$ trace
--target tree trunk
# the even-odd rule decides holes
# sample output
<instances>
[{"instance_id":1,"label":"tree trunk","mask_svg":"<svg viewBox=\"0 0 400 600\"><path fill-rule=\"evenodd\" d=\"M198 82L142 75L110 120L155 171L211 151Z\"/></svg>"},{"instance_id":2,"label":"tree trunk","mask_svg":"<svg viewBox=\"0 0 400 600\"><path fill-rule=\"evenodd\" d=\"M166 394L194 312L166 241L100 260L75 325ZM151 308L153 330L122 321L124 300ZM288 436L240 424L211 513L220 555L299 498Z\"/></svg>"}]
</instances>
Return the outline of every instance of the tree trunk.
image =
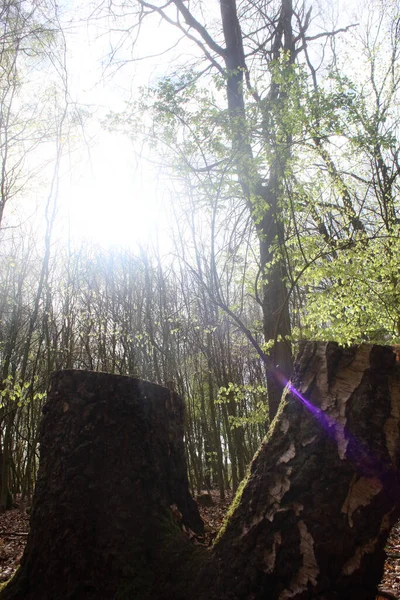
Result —
<instances>
[{"instance_id":1,"label":"tree trunk","mask_svg":"<svg viewBox=\"0 0 400 600\"><path fill-rule=\"evenodd\" d=\"M9 447L2 448L0 443L0 514L12 508L13 502L9 487Z\"/></svg>"},{"instance_id":2,"label":"tree trunk","mask_svg":"<svg viewBox=\"0 0 400 600\"><path fill-rule=\"evenodd\" d=\"M225 527L211 553L201 553L184 538L168 517L170 505L175 502L192 528L199 522L188 493L181 448L181 420L182 406L179 399L160 387L127 378L90 373L68 372L56 373L42 426L42 458L32 517L32 530L19 573L1 595L1 600L117 599L149 600L374 600L382 574L385 543L391 528L400 515L400 367L391 348L366 345L344 349L333 343L305 343L295 364L292 382L285 390L280 409L235 500Z\"/></svg>"},{"instance_id":3,"label":"tree trunk","mask_svg":"<svg viewBox=\"0 0 400 600\"><path fill-rule=\"evenodd\" d=\"M291 329L289 308L287 300L287 266L281 250L285 246L284 215L282 205L287 203L283 190L285 174L290 156L291 140L284 133L285 143L277 141L284 128L284 123L278 123L278 130L267 127L264 133L267 145L275 137L275 158L270 165L268 182L266 186L256 166L249 137L244 95L246 64L242 34L235 0L220 0L221 16L226 47L224 55L226 70L228 108L230 112L232 128L231 134L237 172L251 215L256 217L254 222L260 242L260 264L263 281L263 327L265 340L270 346L268 353L272 365L279 368L286 378L290 377L293 365L291 342ZM283 0L277 25L274 34L273 57L276 61L286 52L290 63L294 62L295 53L292 29L293 8L291 0ZM268 391L269 414L272 421L276 415L284 386L280 378L268 377L267 385ZM268 102L284 102L284 96L280 92L280 85L273 81ZM261 210L265 211L262 220L258 218Z\"/></svg>"},{"instance_id":4,"label":"tree trunk","mask_svg":"<svg viewBox=\"0 0 400 600\"><path fill-rule=\"evenodd\" d=\"M183 400L168 389L132 378L84 371L61 371L54 373L41 427L41 460L31 519L31 531L19 571L1 595L2 599L44 600L142 598L141 592L135 595L135 588L151 589L155 576L167 562L162 552L165 544L181 536L171 516L181 513L183 525L200 533L203 525L195 503L189 494L183 440Z\"/></svg>"},{"instance_id":5,"label":"tree trunk","mask_svg":"<svg viewBox=\"0 0 400 600\"><path fill-rule=\"evenodd\" d=\"M206 590L196 598L225 600L262 599L374 600L383 571L385 543L391 528L400 515L399 461L400 457L400 367L391 348L365 345L344 350L333 343L306 343L297 359L291 384L285 391L279 413L251 466L249 477L235 503L236 507L213 551L213 559L200 576Z\"/></svg>"}]
</instances>

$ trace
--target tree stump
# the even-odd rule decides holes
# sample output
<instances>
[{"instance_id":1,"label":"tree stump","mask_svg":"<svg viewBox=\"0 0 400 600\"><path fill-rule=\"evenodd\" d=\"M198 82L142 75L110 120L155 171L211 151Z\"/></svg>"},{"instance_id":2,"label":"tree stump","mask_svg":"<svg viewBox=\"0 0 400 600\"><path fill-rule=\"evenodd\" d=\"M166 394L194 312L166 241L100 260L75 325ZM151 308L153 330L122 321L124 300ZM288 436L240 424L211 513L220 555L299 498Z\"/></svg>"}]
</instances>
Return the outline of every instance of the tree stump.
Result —
<instances>
[{"instance_id":1,"label":"tree stump","mask_svg":"<svg viewBox=\"0 0 400 600\"><path fill-rule=\"evenodd\" d=\"M384 562L384 546L391 528L400 516L400 489L399 470L400 448L400 368L390 347L365 345L344 349L333 343L310 343L304 345L297 359L291 383L285 390L278 414L251 466L249 475L234 503L234 509L213 551L213 559L200 575L205 589L196 598L222 600L289 600L374 600L382 577Z\"/></svg>"},{"instance_id":2,"label":"tree stump","mask_svg":"<svg viewBox=\"0 0 400 600\"><path fill-rule=\"evenodd\" d=\"M152 589L154 575L159 569L161 547L171 528L172 538L179 538L179 531L171 521L169 507L175 504L182 515L183 523L192 530L202 533L203 525L195 503L189 493L183 440L184 406L180 397L166 388L132 378L85 371L62 371L53 374L48 401L43 410L40 438L40 466L31 518L31 531L19 571L1 595L1 599L42 600L142 598L140 589Z\"/></svg>"}]
</instances>

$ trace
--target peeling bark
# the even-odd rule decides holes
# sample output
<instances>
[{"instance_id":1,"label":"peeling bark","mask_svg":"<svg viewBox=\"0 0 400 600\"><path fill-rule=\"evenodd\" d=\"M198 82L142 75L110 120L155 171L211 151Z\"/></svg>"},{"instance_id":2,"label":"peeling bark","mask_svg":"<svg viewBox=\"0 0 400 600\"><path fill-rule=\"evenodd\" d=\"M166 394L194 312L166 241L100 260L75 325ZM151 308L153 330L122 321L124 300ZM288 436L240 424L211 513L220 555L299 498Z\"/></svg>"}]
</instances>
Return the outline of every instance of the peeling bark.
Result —
<instances>
[{"instance_id":1,"label":"peeling bark","mask_svg":"<svg viewBox=\"0 0 400 600\"><path fill-rule=\"evenodd\" d=\"M234 600L252 599L284 600L288 598L330 600L374 600L383 572L385 542L392 526L400 516L399 460L400 456L400 369L391 348L368 345L344 349L333 343L306 343L297 358L291 383L298 393L285 390L279 413L251 466L249 478L242 492L241 498L213 552L213 560L200 577L210 577L208 591L198 598Z\"/></svg>"}]
</instances>

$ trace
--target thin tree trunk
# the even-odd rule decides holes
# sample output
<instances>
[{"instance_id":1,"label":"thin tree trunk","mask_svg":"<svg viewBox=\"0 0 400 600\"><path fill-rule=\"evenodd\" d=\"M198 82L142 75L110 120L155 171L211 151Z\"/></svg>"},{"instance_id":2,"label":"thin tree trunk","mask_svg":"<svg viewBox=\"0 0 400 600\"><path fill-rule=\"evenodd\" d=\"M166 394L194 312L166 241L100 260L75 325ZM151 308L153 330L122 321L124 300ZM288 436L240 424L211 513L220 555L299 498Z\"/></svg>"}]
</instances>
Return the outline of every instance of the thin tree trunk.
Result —
<instances>
[{"instance_id":1,"label":"thin tree trunk","mask_svg":"<svg viewBox=\"0 0 400 600\"><path fill-rule=\"evenodd\" d=\"M207 334L207 353L208 375L208 395L210 415L210 420L214 449L216 454L215 459L211 462L215 464L215 473L221 500L225 498L224 478L223 469L223 461L219 420L216 413L214 387L212 373L212 355L210 334Z\"/></svg>"}]
</instances>

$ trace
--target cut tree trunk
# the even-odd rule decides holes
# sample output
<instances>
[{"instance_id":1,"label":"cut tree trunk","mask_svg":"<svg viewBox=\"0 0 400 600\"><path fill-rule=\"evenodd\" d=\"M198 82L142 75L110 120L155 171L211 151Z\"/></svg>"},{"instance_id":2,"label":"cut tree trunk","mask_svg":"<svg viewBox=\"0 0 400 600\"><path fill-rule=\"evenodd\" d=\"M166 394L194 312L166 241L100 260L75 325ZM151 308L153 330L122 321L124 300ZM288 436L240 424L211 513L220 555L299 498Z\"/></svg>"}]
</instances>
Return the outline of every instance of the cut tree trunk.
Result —
<instances>
[{"instance_id":1,"label":"cut tree trunk","mask_svg":"<svg viewBox=\"0 0 400 600\"><path fill-rule=\"evenodd\" d=\"M173 522L173 515L191 530L202 532L203 524L194 501L189 494L183 441L184 407L182 399L166 388L132 378L85 371L61 371L53 374L48 401L45 406L40 439L40 466L31 519L31 530L20 568L11 582L1 594L1 599L42 600L141 598L141 590L151 589L162 558L161 552L170 542L169 537L180 539L180 531Z\"/></svg>"},{"instance_id":2,"label":"cut tree trunk","mask_svg":"<svg viewBox=\"0 0 400 600\"><path fill-rule=\"evenodd\" d=\"M366 345L344 349L333 343L304 343L277 415L234 502L225 527L211 552L198 551L174 524L175 503L189 528L202 528L187 489L181 436L182 402L162 388L127 378L90 373L69 372L55 374L42 426L41 443L41 464L31 523L32 530L19 573L0 596L0 600L208 600L374 600L383 571L384 547L391 527L400 517L400 367L391 348Z\"/></svg>"},{"instance_id":3,"label":"cut tree trunk","mask_svg":"<svg viewBox=\"0 0 400 600\"><path fill-rule=\"evenodd\" d=\"M208 589L196 597L200 599L258 600L314 599L325 600L374 600L382 575L385 555L384 547L392 525L399 519L400 499L399 470L400 448L400 367L391 348L366 345L344 349L333 343L306 343L296 362L291 384L285 391L278 415L251 466L249 476L235 502L236 507L213 551L213 560L201 573L201 580Z\"/></svg>"}]
</instances>

